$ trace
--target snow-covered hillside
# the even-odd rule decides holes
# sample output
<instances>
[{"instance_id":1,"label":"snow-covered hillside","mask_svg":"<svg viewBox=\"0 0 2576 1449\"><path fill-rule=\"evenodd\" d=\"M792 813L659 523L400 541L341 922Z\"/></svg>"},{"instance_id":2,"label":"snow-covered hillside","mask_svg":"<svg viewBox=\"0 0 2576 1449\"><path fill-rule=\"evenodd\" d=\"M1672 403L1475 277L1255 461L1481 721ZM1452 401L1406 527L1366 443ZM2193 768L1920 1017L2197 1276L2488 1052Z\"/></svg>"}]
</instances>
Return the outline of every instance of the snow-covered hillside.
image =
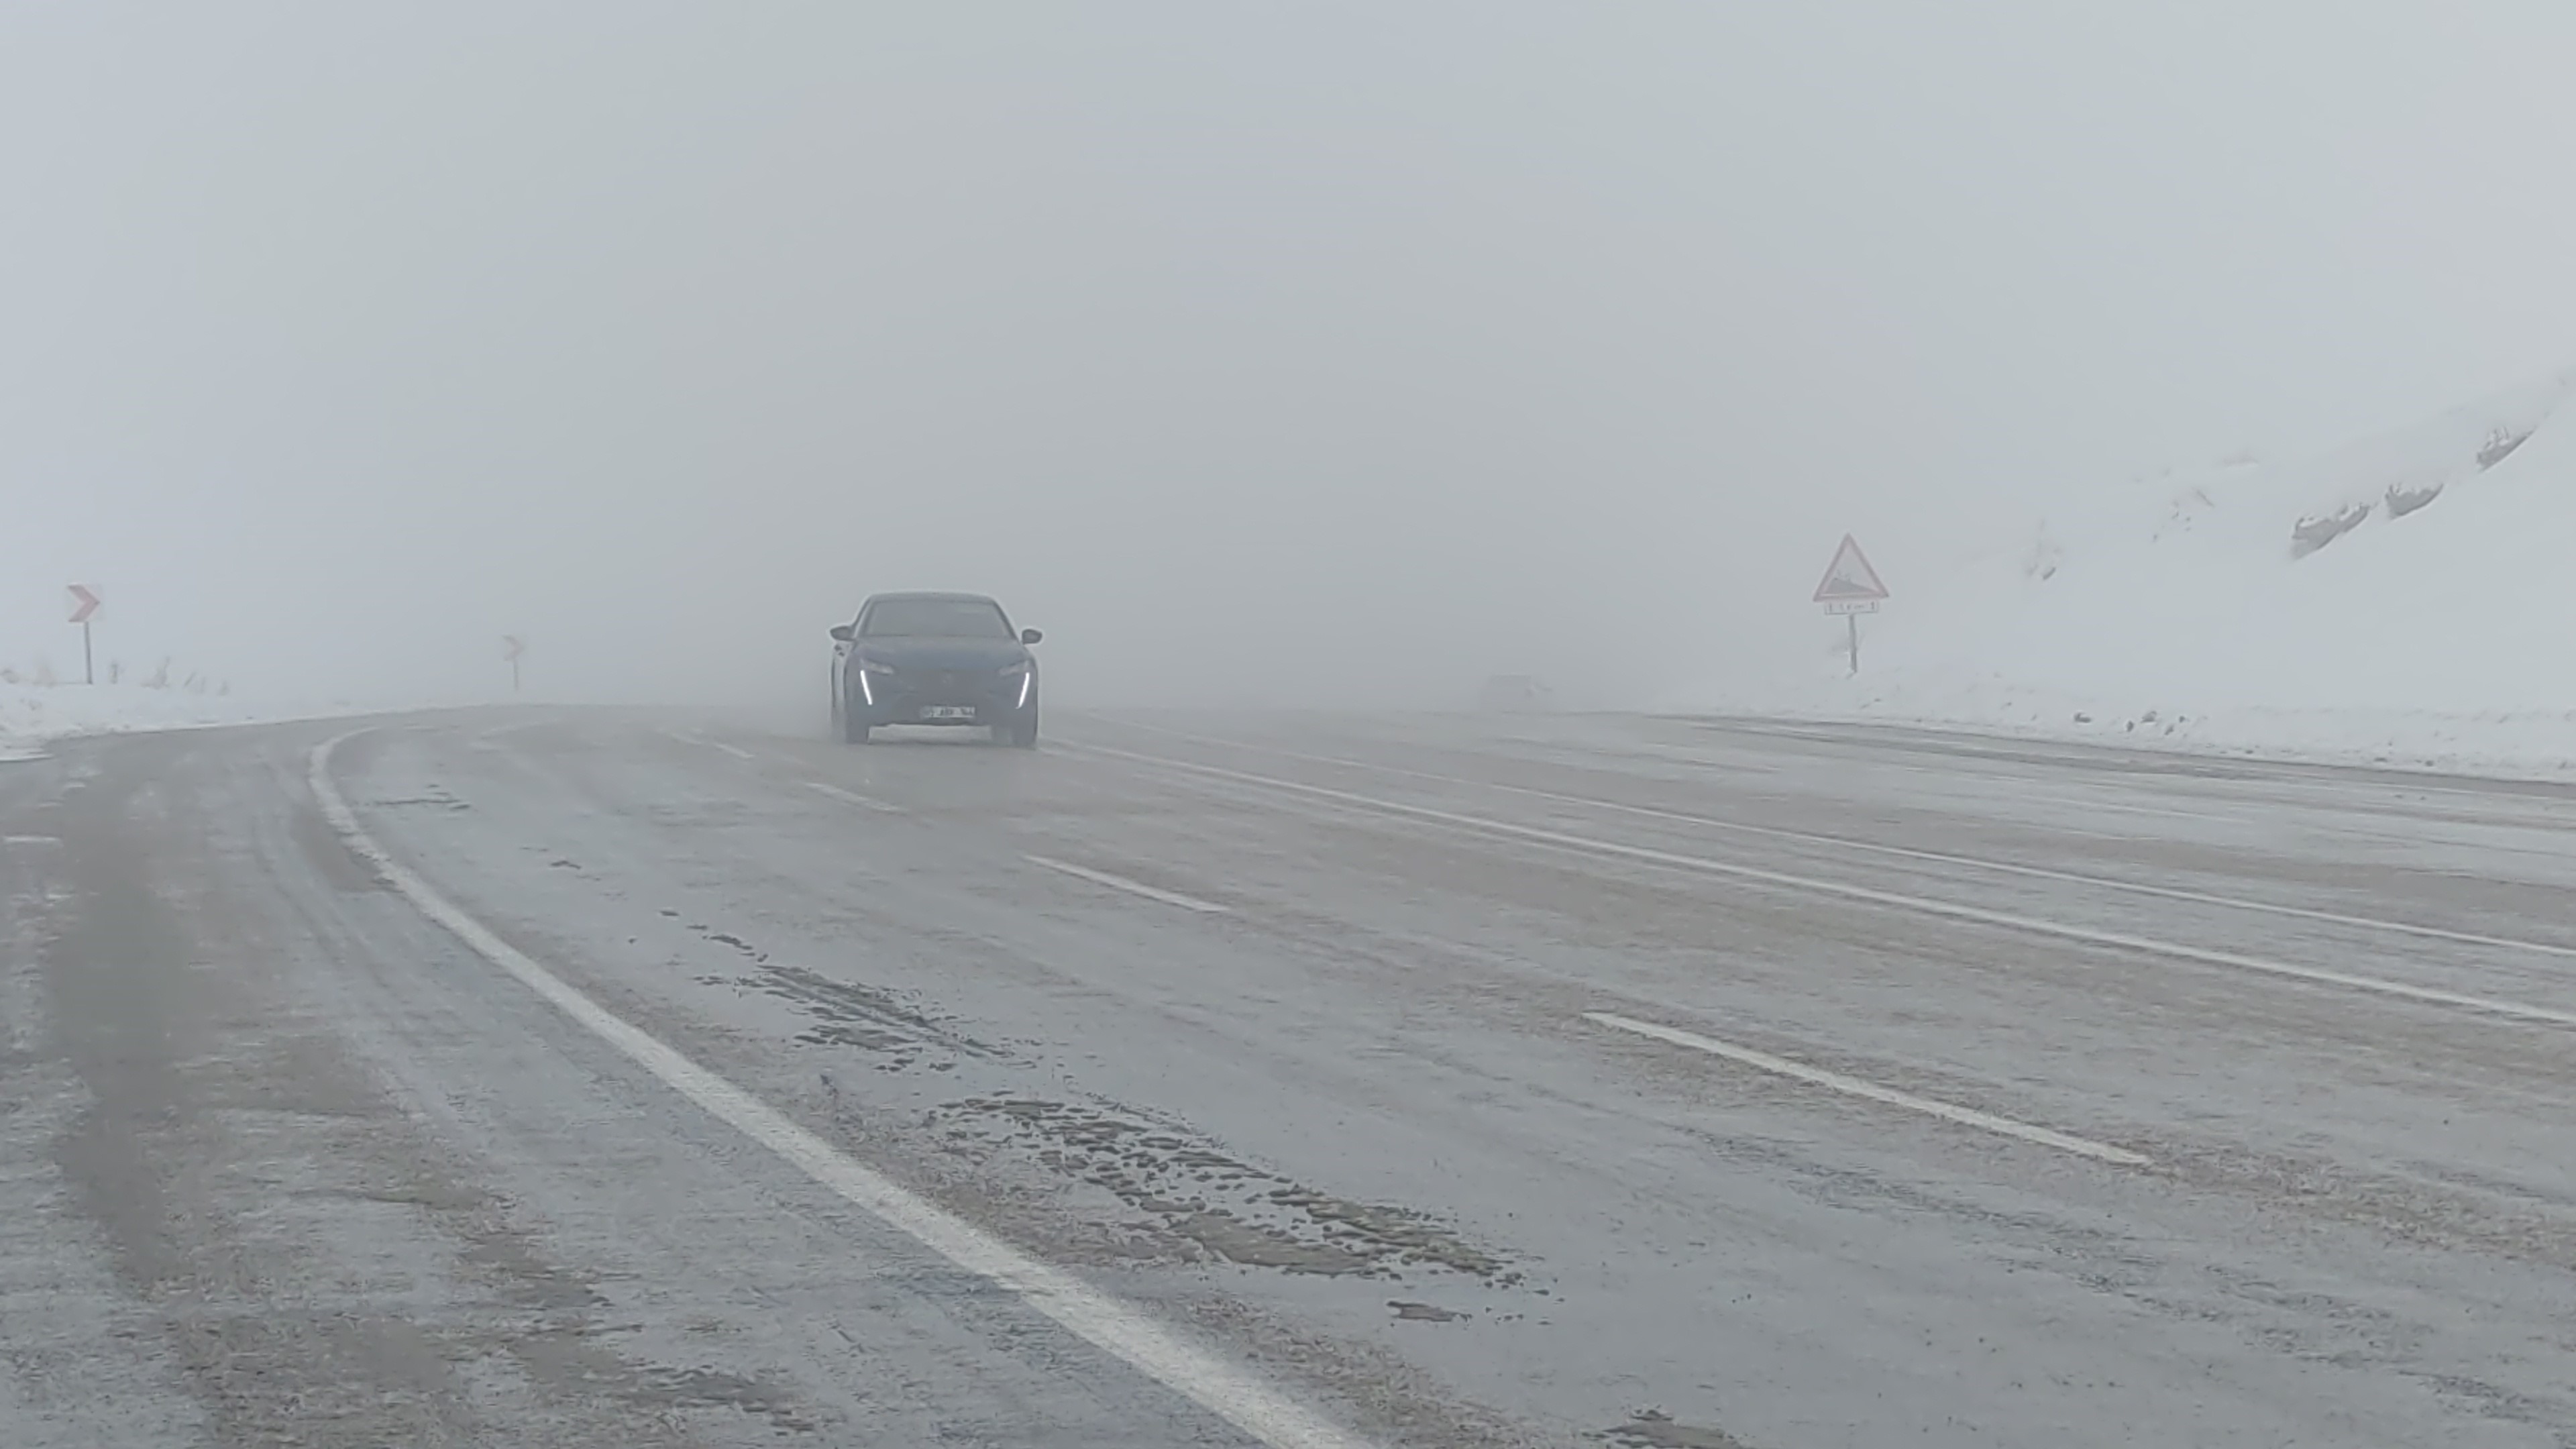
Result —
<instances>
[{"instance_id":1,"label":"snow-covered hillside","mask_svg":"<svg viewBox=\"0 0 2576 1449\"><path fill-rule=\"evenodd\" d=\"M1866 621L1862 677L1849 680L1826 650L1841 628L1819 619L1812 669L1792 678L1736 682L1692 704L1800 715L1935 722L2460 768L2576 773L2576 409L2576 371L2319 457L2278 464L2248 459L2077 494L2020 533L1947 570L1882 556L1897 595L1884 615Z\"/></svg>"}]
</instances>

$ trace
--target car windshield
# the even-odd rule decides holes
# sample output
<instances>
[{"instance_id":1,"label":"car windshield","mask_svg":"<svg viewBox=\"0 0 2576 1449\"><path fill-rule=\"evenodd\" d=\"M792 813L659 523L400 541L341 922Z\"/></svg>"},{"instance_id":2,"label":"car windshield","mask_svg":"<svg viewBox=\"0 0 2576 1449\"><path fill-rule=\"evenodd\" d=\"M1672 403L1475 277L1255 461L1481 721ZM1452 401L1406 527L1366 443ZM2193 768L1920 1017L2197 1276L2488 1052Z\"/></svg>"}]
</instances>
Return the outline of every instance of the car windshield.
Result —
<instances>
[{"instance_id":1,"label":"car windshield","mask_svg":"<svg viewBox=\"0 0 2576 1449\"><path fill-rule=\"evenodd\" d=\"M880 600L867 611L860 633L868 637L905 636L1006 639L1013 637L1007 621L996 603L978 599L905 598Z\"/></svg>"}]
</instances>

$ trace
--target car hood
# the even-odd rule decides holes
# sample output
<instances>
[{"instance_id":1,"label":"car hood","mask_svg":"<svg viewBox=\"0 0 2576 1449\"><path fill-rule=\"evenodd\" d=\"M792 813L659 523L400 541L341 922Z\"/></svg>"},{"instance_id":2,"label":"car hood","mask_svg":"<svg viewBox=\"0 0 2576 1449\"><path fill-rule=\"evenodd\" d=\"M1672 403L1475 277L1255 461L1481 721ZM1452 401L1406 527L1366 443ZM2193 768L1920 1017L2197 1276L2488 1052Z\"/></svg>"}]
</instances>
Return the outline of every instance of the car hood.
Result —
<instances>
[{"instance_id":1,"label":"car hood","mask_svg":"<svg viewBox=\"0 0 2576 1449\"><path fill-rule=\"evenodd\" d=\"M1029 650L1015 640L894 636L859 639L855 650L861 657L885 663L899 670L965 670L981 668L997 670L1030 658Z\"/></svg>"}]
</instances>

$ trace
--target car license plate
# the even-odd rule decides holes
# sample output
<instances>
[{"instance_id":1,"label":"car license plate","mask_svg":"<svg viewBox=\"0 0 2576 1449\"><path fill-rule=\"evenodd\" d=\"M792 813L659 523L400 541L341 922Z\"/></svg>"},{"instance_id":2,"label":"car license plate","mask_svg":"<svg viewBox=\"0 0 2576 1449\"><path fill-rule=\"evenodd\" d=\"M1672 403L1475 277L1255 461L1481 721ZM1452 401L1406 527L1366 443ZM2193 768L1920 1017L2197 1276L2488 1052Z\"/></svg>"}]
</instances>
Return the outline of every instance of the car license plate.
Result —
<instances>
[{"instance_id":1,"label":"car license plate","mask_svg":"<svg viewBox=\"0 0 2576 1449\"><path fill-rule=\"evenodd\" d=\"M940 706L923 707L919 716L925 720L972 720L976 711L970 707Z\"/></svg>"}]
</instances>

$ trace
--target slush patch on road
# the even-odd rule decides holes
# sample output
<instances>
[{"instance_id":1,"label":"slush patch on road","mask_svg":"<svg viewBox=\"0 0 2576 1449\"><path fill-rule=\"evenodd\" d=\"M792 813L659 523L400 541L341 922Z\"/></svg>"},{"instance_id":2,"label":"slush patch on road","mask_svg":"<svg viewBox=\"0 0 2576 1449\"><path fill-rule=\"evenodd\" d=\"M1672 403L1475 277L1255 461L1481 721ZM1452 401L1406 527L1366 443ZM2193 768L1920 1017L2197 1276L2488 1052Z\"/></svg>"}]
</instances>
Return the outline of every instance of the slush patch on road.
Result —
<instances>
[{"instance_id":1,"label":"slush patch on road","mask_svg":"<svg viewBox=\"0 0 2576 1449\"><path fill-rule=\"evenodd\" d=\"M372 808L392 809L401 808L434 808L452 811L463 811L471 808L470 804L448 792L444 786L433 783L415 796L370 799L362 803Z\"/></svg>"},{"instance_id":2,"label":"slush patch on road","mask_svg":"<svg viewBox=\"0 0 2576 1449\"><path fill-rule=\"evenodd\" d=\"M1604 1432L1600 1437L1625 1449L1748 1449L1742 1441L1718 1429L1681 1423L1658 1410L1645 1410L1626 1424Z\"/></svg>"},{"instance_id":3,"label":"slush patch on road","mask_svg":"<svg viewBox=\"0 0 2576 1449\"><path fill-rule=\"evenodd\" d=\"M642 1386L630 1391L638 1401L670 1408L734 1410L767 1420L777 1433L816 1433L820 1426L812 1410L802 1404L791 1388L713 1369L661 1367L642 1372Z\"/></svg>"},{"instance_id":4,"label":"slush patch on road","mask_svg":"<svg viewBox=\"0 0 2576 1449\"><path fill-rule=\"evenodd\" d=\"M1398 1279L1409 1269L1452 1272L1507 1287L1522 1280L1505 1262L1422 1215L1402 1208L1356 1203L1330 1196L1246 1163L1159 1124L1099 1106L1012 1096L966 1098L938 1110L951 1138L1030 1156L1050 1172L1104 1189L1211 1259L1293 1273Z\"/></svg>"},{"instance_id":5,"label":"slush patch on road","mask_svg":"<svg viewBox=\"0 0 2576 1449\"><path fill-rule=\"evenodd\" d=\"M888 992L861 982L839 980L809 968L778 963L739 935L692 923L688 928L706 940L729 947L756 968L744 975L708 974L695 978L702 985L754 990L786 1002L816 1023L793 1038L802 1045L848 1047L883 1055L882 1070L899 1072L920 1064L925 1055L935 1052L984 1060L1006 1060L1008 1054L947 1028ZM932 1070L950 1070L954 1060L931 1062Z\"/></svg>"}]
</instances>

